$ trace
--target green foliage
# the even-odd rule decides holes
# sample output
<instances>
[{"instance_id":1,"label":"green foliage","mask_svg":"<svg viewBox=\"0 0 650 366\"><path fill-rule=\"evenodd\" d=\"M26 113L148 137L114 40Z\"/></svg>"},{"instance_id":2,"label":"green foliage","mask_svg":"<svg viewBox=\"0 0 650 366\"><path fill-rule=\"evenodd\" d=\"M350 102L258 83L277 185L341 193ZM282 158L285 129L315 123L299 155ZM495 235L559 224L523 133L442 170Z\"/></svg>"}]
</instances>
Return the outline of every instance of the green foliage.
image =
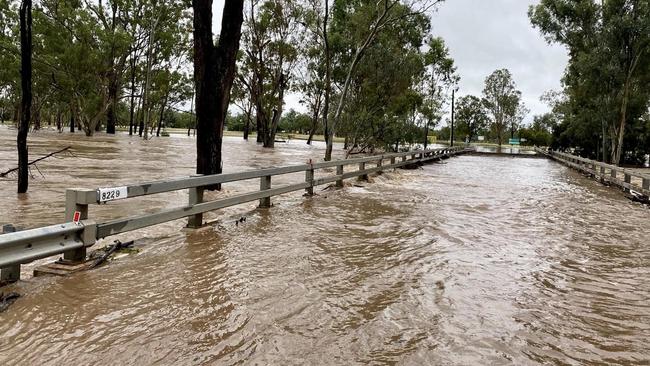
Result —
<instances>
[{"instance_id":1,"label":"green foliage","mask_svg":"<svg viewBox=\"0 0 650 366\"><path fill-rule=\"evenodd\" d=\"M553 139L552 134L553 129L556 128L557 122L554 115L548 112L547 114L536 116L534 118L533 124L529 127L522 128L519 132L519 137L522 139L527 139L521 144L532 146L551 146L552 140Z\"/></svg>"},{"instance_id":2,"label":"green foliage","mask_svg":"<svg viewBox=\"0 0 650 366\"><path fill-rule=\"evenodd\" d=\"M509 70L505 69L501 69L495 71L486 78L483 93L483 102L485 107L492 117L491 126L492 132L495 136L499 145L503 142L505 129L509 127L512 137L526 114L527 110L521 101L521 92L517 90L515 82Z\"/></svg>"},{"instance_id":3,"label":"green foliage","mask_svg":"<svg viewBox=\"0 0 650 366\"><path fill-rule=\"evenodd\" d=\"M455 67L443 40L439 38L429 38L430 20L422 14L413 15L415 9L403 3L397 3L391 13L393 20L385 25L365 51L365 55L356 67L337 134L346 136L353 149L363 150L379 148L396 150L400 145L423 142L425 137L424 126L434 126L441 117L445 90L455 81ZM359 44L363 43L381 7L376 2L368 1L343 2L338 0L334 5L331 32L331 39L334 56L333 78L336 84L343 84Z\"/></svg>"},{"instance_id":4,"label":"green foliage","mask_svg":"<svg viewBox=\"0 0 650 366\"><path fill-rule=\"evenodd\" d=\"M130 72L127 60L134 58L138 60L134 66L136 98L141 98L144 73L145 49L151 37L152 88L150 101L146 107L150 112L166 104L172 105L184 102L191 96L191 79L180 69L190 56L188 16L184 2L179 0L168 0L152 2L148 0L127 1L119 0L88 2L53 0L43 0L35 4L33 16L34 101L32 115L35 126L40 125L40 119L69 121L72 114L87 135L94 134L96 126L105 124L110 107L115 104L118 123L128 117L122 96L130 92L127 82L127 76ZM0 72L0 109L17 109L19 70L18 66L17 11L14 2L2 1L0 7L0 59L4 67ZM152 119L159 114L150 113Z\"/></svg>"},{"instance_id":5,"label":"green foliage","mask_svg":"<svg viewBox=\"0 0 650 366\"><path fill-rule=\"evenodd\" d=\"M292 109L285 113L279 123L279 130L285 132L304 134L308 134L311 126L311 117L305 114L296 112L296 111Z\"/></svg>"},{"instance_id":6,"label":"green foliage","mask_svg":"<svg viewBox=\"0 0 650 366\"><path fill-rule=\"evenodd\" d=\"M258 134L262 139L265 147L273 147L278 124L283 110L285 92L292 89L291 82L296 73L295 67L299 57L299 50L303 35L302 24L298 21L304 16L304 8L301 2L293 0L266 0L252 2L250 12L245 19L245 25L242 37L242 47L244 51L240 58L240 77L235 88L238 101L250 95L250 100L255 108L256 118L261 124Z\"/></svg>"},{"instance_id":7,"label":"green foliage","mask_svg":"<svg viewBox=\"0 0 650 366\"><path fill-rule=\"evenodd\" d=\"M650 80L650 2L638 0L612 0L603 2L592 0L573 1L561 0L543 0L537 5L530 7L529 16L533 25L540 29L548 42L560 43L567 47L570 59L563 81L564 88L561 103L554 103L554 112L562 115L563 119L554 132L553 146L563 149L570 149L587 156L617 163L621 161L638 162L638 157L650 152L650 145L639 143L644 140L628 134L643 134L646 114L650 100L650 89L646 88Z\"/></svg>"},{"instance_id":8,"label":"green foliage","mask_svg":"<svg viewBox=\"0 0 650 366\"><path fill-rule=\"evenodd\" d=\"M472 95L460 97L457 103L456 110L456 136L463 138L466 136L471 143L478 136L479 132L484 130L489 125L489 118L483 102L480 98Z\"/></svg>"}]
</instances>

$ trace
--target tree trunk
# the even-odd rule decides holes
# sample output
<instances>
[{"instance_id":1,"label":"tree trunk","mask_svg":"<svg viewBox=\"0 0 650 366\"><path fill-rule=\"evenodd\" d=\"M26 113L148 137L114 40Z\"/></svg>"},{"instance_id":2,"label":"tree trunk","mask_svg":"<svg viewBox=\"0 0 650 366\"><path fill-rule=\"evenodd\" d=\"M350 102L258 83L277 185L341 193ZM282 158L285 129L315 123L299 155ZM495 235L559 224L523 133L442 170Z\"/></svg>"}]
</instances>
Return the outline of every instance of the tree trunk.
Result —
<instances>
[{"instance_id":1,"label":"tree trunk","mask_svg":"<svg viewBox=\"0 0 650 366\"><path fill-rule=\"evenodd\" d=\"M108 93L109 99L109 104L107 112L107 121L106 130L107 134L116 134L116 123L117 115L116 115L118 92L118 85L117 76L114 71L112 76L111 74L111 80L109 83Z\"/></svg>"},{"instance_id":2,"label":"tree trunk","mask_svg":"<svg viewBox=\"0 0 650 366\"><path fill-rule=\"evenodd\" d=\"M257 133L256 142L259 143L263 143L264 141L264 129L263 127L264 123L262 122L260 113L259 108L256 113L256 129Z\"/></svg>"},{"instance_id":3,"label":"tree trunk","mask_svg":"<svg viewBox=\"0 0 650 366\"><path fill-rule=\"evenodd\" d=\"M321 101L322 91L320 91L312 113L312 120L311 127L309 132L309 136L307 142L308 146L312 144L313 137L317 129L318 125L318 120L320 113L321 105Z\"/></svg>"},{"instance_id":4,"label":"tree trunk","mask_svg":"<svg viewBox=\"0 0 650 366\"><path fill-rule=\"evenodd\" d=\"M155 40L155 31L159 18L156 18L150 30L148 43L147 58L147 67L146 71L144 88L143 93L143 103L142 101L143 111L144 139L146 140L148 137L149 118L149 114L150 110L148 96L150 87L151 79L152 57L152 52L153 44Z\"/></svg>"},{"instance_id":5,"label":"tree trunk","mask_svg":"<svg viewBox=\"0 0 650 366\"><path fill-rule=\"evenodd\" d=\"M425 128L424 143L424 148L426 151L428 144L428 140L429 124L430 124L428 120L425 124Z\"/></svg>"},{"instance_id":6,"label":"tree trunk","mask_svg":"<svg viewBox=\"0 0 650 366\"><path fill-rule=\"evenodd\" d=\"M602 161L603 163L607 163L606 143L606 138L605 121L601 119L601 124L602 144L602 154L601 152L602 157Z\"/></svg>"},{"instance_id":7,"label":"tree trunk","mask_svg":"<svg viewBox=\"0 0 650 366\"><path fill-rule=\"evenodd\" d=\"M18 193L26 193L28 188L28 180L29 176L28 171L28 154L27 137L31 115L32 93L32 0L23 0L20 7L20 35L21 57L21 87L22 91L21 104L21 114L17 137L18 163Z\"/></svg>"},{"instance_id":8,"label":"tree trunk","mask_svg":"<svg viewBox=\"0 0 650 366\"><path fill-rule=\"evenodd\" d=\"M313 140L313 137L317 128L318 119L318 115L314 115L316 116L312 116L312 122L311 127L308 138L307 143L309 145L311 145Z\"/></svg>"},{"instance_id":9,"label":"tree trunk","mask_svg":"<svg viewBox=\"0 0 650 366\"><path fill-rule=\"evenodd\" d=\"M329 1L325 0L325 10L323 25L323 34L325 57L325 63L326 67L325 74L325 83L323 113L323 127L324 137L326 144L326 151L325 160L331 160L331 151L329 133L330 128L328 114L329 116L329 111L331 87L331 56L329 42L328 31L329 7ZM329 149L329 154L327 153L327 149Z\"/></svg>"},{"instance_id":10,"label":"tree trunk","mask_svg":"<svg viewBox=\"0 0 650 366\"><path fill-rule=\"evenodd\" d=\"M160 136L161 128L163 122L164 112L166 107L168 96L170 94L167 94L164 99L162 104L160 113L159 120L157 128L156 135L158 137Z\"/></svg>"},{"instance_id":11,"label":"tree trunk","mask_svg":"<svg viewBox=\"0 0 650 366\"><path fill-rule=\"evenodd\" d=\"M629 97L630 81L629 82L630 77L629 76L625 83L622 100L619 120L618 127L616 130L616 134L612 140L613 147L611 152L612 156L612 159L611 163L615 165L619 165L621 161L622 153L622 149L624 140L626 120L627 116L627 109Z\"/></svg>"},{"instance_id":12,"label":"tree trunk","mask_svg":"<svg viewBox=\"0 0 650 366\"><path fill-rule=\"evenodd\" d=\"M244 128L244 132L243 137L245 141L248 141L250 130L251 121L252 109L253 105L249 103L249 105L248 109L245 114L246 120L246 122Z\"/></svg>"},{"instance_id":13,"label":"tree trunk","mask_svg":"<svg viewBox=\"0 0 650 366\"><path fill-rule=\"evenodd\" d=\"M139 121L138 132L139 137L142 137L145 125L144 116L144 107L145 109L144 102L144 97L141 97L139 101L138 107L138 114L137 116ZM144 91L144 86L145 82L143 82L142 91Z\"/></svg>"},{"instance_id":14,"label":"tree trunk","mask_svg":"<svg viewBox=\"0 0 650 366\"><path fill-rule=\"evenodd\" d=\"M37 131L41 129L41 125L40 108L35 108L35 110L33 112L31 117L32 119L33 130L36 131ZM38 104L38 100L37 98L37 102Z\"/></svg>"},{"instance_id":15,"label":"tree trunk","mask_svg":"<svg viewBox=\"0 0 650 366\"><path fill-rule=\"evenodd\" d=\"M280 61L279 67L280 71L280 75L277 82L278 86L278 101L276 106L273 110L272 119L271 117L270 125L266 128L267 132L265 138L265 142L264 147L270 148L274 148L274 145L276 136L277 128L283 112L284 91L286 87L286 80L284 75L282 71L282 61Z\"/></svg>"},{"instance_id":16,"label":"tree trunk","mask_svg":"<svg viewBox=\"0 0 650 366\"><path fill-rule=\"evenodd\" d=\"M115 45L116 41L115 38L116 18L118 9L117 2L111 1L112 16L111 27L111 37L110 64L110 69L108 90L109 104L107 112L107 121L106 130L107 134L115 134L116 130L116 121L117 117L116 112L118 100L119 86L119 78L120 76L115 65ZM122 70L122 64L118 69Z\"/></svg>"},{"instance_id":17,"label":"tree trunk","mask_svg":"<svg viewBox=\"0 0 650 366\"><path fill-rule=\"evenodd\" d=\"M60 134L61 133L63 129L62 127L62 123L61 114L62 114L60 110L57 110L56 120L56 124L57 130Z\"/></svg>"},{"instance_id":18,"label":"tree trunk","mask_svg":"<svg viewBox=\"0 0 650 366\"><path fill-rule=\"evenodd\" d=\"M222 156L221 151L223 136L223 130L230 98L230 92L235 76L237 55L241 33L244 0L230 0L225 2L222 21L221 32L217 46L213 44L212 29L212 0L192 0L194 16L193 22L194 48L194 74L196 90L197 146L197 173L207 175L222 173ZM220 184L207 189L220 189Z\"/></svg>"},{"instance_id":19,"label":"tree trunk","mask_svg":"<svg viewBox=\"0 0 650 366\"><path fill-rule=\"evenodd\" d=\"M70 118L70 131L71 133L75 133L75 121L74 114L71 109Z\"/></svg>"},{"instance_id":20,"label":"tree trunk","mask_svg":"<svg viewBox=\"0 0 650 366\"><path fill-rule=\"evenodd\" d=\"M131 85L130 108L130 112L129 131L129 135L132 136L134 131L134 123L135 101L135 86L136 70L135 65L136 67L136 63L135 50L131 60Z\"/></svg>"}]
</instances>

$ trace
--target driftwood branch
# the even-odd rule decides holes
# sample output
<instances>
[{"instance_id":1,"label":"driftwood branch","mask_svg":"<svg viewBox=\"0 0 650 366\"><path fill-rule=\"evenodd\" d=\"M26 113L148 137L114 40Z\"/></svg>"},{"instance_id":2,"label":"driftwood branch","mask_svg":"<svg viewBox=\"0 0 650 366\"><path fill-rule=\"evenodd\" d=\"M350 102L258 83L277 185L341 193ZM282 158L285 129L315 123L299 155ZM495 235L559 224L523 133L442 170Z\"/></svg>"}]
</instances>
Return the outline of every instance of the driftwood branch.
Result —
<instances>
[{"instance_id":1,"label":"driftwood branch","mask_svg":"<svg viewBox=\"0 0 650 366\"><path fill-rule=\"evenodd\" d=\"M9 294L0 293L0 313L4 312L6 309L20 297L20 294L13 292L7 293Z\"/></svg>"},{"instance_id":2,"label":"driftwood branch","mask_svg":"<svg viewBox=\"0 0 650 366\"><path fill-rule=\"evenodd\" d=\"M67 147L51 153L39 158L32 161L28 163L28 167L38 162L48 158L59 153L67 151L72 148L70 147L72 146L67 146ZM9 174L18 170L18 167L14 168L6 171L2 173L0 173L0 177L5 177ZM40 174L40 169L39 172Z\"/></svg>"},{"instance_id":3,"label":"driftwood branch","mask_svg":"<svg viewBox=\"0 0 650 366\"><path fill-rule=\"evenodd\" d=\"M112 254L121 249L127 248L131 248L135 241L131 241L124 243L120 242L119 240L115 240L113 245L109 246L105 253L94 262L90 265L89 269L93 269L100 265L108 259Z\"/></svg>"}]
</instances>

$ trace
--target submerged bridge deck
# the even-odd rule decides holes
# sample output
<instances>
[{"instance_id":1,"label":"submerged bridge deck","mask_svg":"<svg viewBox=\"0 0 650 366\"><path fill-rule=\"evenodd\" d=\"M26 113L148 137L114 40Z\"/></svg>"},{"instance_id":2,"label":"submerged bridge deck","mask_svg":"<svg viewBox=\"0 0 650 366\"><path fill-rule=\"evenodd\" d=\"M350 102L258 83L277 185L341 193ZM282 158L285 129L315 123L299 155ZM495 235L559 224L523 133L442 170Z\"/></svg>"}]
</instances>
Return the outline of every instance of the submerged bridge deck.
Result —
<instances>
[{"instance_id":1,"label":"submerged bridge deck","mask_svg":"<svg viewBox=\"0 0 650 366\"><path fill-rule=\"evenodd\" d=\"M86 189L70 189L66 190L65 223L22 231L14 232L12 226L6 225L0 238L0 282L14 282L20 278L20 266L35 260L63 254L63 259L58 265L77 267L86 260L86 249L94 245L99 239L183 218L188 218L187 228L199 228L204 224L203 213L258 200L261 208L271 207L271 197L297 191L304 190L306 195L313 195L315 186L333 183L338 187L343 187L343 180L354 178L367 179L369 174L440 160L472 151L461 146L371 156L353 159L314 163L310 161L306 164L207 176L197 176L108 188ZM182 190L188 189L188 205L133 217L128 217L102 222L89 218L89 205L99 204L136 197ZM260 179L259 190L210 201L204 201L204 192L208 187L253 179ZM301 172L305 175L304 181L276 187L272 186L272 177ZM346 171L351 165L359 168ZM326 175L316 176L316 172L322 172ZM335 175L328 174L335 168Z\"/></svg>"},{"instance_id":2,"label":"submerged bridge deck","mask_svg":"<svg viewBox=\"0 0 650 366\"><path fill-rule=\"evenodd\" d=\"M559 152L538 149L520 154L479 151L464 147L442 148L380 155L351 159L272 168L209 176L197 176L108 188L88 189L70 189L66 190L65 223L16 232L11 225L5 225L0 240L0 284L17 281L20 277L20 266L36 260L63 254L59 265L77 266L85 261L87 248L93 246L99 239L183 218L188 218L187 228L198 228L204 225L203 213L252 201L259 201L259 207L271 207L271 197L297 191L304 190L307 196L313 195L315 186L333 183L338 187L343 187L343 180L354 178L364 179L370 174L447 158L460 154L491 155L533 158L550 158L589 175L604 183L616 186L640 200L648 201L650 194L650 175L643 170L622 168ZM89 206L136 197L182 190L188 189L188 205L152 213L100 222L89 217ZM211 186L259 178L259 190L209 201L204 201L204 191ZM305 177L304 181L276 187L272 185L272 177L303 172ZM345 170L350 165L356 165L357 169ZM335 169L335 174L327 174ZM325 174L316 176L319 171Z\"/></svg>"}]
</instances>

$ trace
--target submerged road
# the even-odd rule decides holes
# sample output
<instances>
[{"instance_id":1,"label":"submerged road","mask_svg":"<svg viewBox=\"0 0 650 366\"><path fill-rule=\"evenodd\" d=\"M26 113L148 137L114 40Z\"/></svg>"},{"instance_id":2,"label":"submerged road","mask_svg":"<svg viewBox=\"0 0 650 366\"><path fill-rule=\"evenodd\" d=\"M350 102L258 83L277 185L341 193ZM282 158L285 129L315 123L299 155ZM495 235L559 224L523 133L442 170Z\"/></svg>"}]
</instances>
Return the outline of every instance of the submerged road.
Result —
<instances>
[{"instance_id":1,"label":"submerged road","mask_svg":"<svg viewBox=\"0 0 650 366\"><path fill-rule=\"evenodd\" d=\"M650 363L650 241L648 208L625 199L623 195L550 160L502 157L462 156L412 171L398 171L373 178L374 182L346 186L344 190L320 191L314 198L304 198L298 193L274 198L275 206L268 210L255 210L255 203L234 207L210 214L217 223L211 229L190 233L182 232L178 221L127 234L122 238L137 238L138 253L123 257L105 267L64 278L31 278L10 287L24 295L6 312L0 314L0 365L122 364L342 364L440 364L467 365L492 364L606 364L641 365ZM45 177L33 180L28 196L16 198L14 182L0 181L0 213L15 223L31 227L55 223L63 217L63 189L74 186L95 187L192 174L195 140L175 137L144 142L127 136L86 138L43 132L31 137L33 157L72 144L74 155L51 159L39 166ZM225 140L226 172L297 163L322 156L321 147L307 147L302 140L280 145L272 152L235 139ZM125 213L149 212L186 202L186 195L177 193L110 204L91 210L90 217L113 218ZM13 165L13 132L0 128L0 165ZM227 195L258 185L251 180L250 186L225 186ZM243 215L247 222L236 226L234 221Z\"/></svg>"}]
</instances>

